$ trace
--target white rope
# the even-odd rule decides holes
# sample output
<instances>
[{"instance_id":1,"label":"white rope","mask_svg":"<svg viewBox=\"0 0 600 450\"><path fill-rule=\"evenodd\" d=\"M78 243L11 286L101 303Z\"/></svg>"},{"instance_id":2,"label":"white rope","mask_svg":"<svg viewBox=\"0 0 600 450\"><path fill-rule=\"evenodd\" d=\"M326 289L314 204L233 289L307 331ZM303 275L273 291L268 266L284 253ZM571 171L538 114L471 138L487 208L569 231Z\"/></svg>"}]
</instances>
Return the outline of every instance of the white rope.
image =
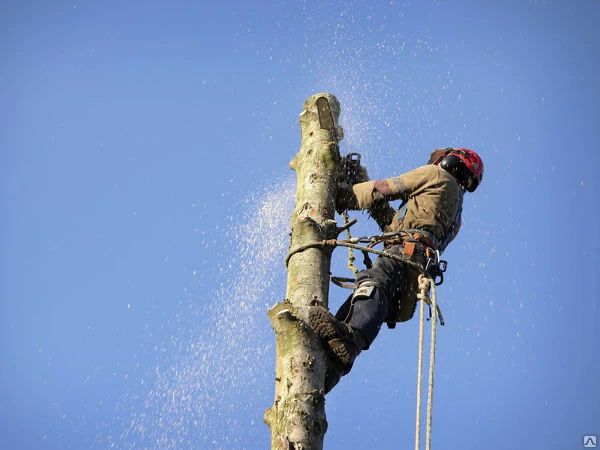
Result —
<instances>
[{"instance_id":1,"label":"white rope","mask_svg":"<svg viewBox=\"0 0 600 450\"><path fill-rule=\"evenodd\" d=\"M424 308L425 306L425 302L421 300L420 309L419 340L418 353L417 393L416 398L416 420L415 443L415 450L420 450L420 434L421 424L420 422L421 412L422 368L423 350L424 332L425 312ZM418 297L421 295L419 292ZM419 276L419 281L421 280Z\"/></svg>"},{"instance_id":2,"label":"white rope","mask_svg":"<svg viewBox=\"0 0 600 450\"><path fill-rule=\"evenodd\" d=\"M419 287L420 291L417 295L418 299L421 300L420 311L418 362L417 396L416 423L415 450L419 450L420 446L421 414L422 366L425 316L425 302L431 306L432 321L430 351L430 358L428 388L427 411L426 436L425 449L431 450L432 417L435 355L436 335L436 331L438 316L437 297L434 280L422 274L419 277ZM431 298L427 295L431 289Z\"/></svg>"}]
</instances>

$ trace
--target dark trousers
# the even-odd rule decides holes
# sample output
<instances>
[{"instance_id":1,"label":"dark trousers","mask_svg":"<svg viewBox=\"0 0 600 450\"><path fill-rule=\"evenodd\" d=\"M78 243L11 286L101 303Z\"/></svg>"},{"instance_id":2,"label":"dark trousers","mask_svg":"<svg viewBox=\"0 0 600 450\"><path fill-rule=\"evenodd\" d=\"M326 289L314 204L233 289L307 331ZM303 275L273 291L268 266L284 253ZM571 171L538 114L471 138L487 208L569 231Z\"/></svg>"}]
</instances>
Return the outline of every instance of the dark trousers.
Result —
<instances>
[{"instance_id":1,"label":"dark trousers","mask_svg":"<svg viewBox=\"0 0 600 450\"><path fill-rule=\"evenodd\" d=\"M375 289L368 297L351 295L336 313L336 318L347 323L352 327L360 331L365 337L367 341L365 349L369 347L377 335L383 323L396 318L400 314L404 320L410 319L414 313L417 299L406 299L409 288L412 284L411 275L407 264L388 257L380 256L374 262L372 267L361 272L357 276L356 281L357 285L368 281L375 283ZM401 256L403 252L403 245L396 245L386 249L386 252Z\"/></svg>"}]
</instances>

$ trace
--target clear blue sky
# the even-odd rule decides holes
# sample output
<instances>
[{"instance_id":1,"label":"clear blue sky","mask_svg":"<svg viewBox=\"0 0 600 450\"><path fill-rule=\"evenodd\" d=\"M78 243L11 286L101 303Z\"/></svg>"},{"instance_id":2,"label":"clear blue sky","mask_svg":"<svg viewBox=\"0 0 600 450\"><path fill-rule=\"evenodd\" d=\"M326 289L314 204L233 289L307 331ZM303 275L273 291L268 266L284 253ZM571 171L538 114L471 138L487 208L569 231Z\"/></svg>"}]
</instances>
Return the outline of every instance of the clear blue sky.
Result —
<instances>
[{"instance_id":1,"label":"clear blue sky","mask_svg":"<svg viewBox=\"0 0 600 450\"><path fill-rule=\"evenodd\" d=\"M288 165L300 146L298 115L307 96L326 90L336 95L342 104L343 152L360 152L373 178L397 175L424 163L435 147L464 146L480 151L487 171L481 188L466 198L462 233L446 252L450 267L438 296L448 325L439 330L432 446L439 449L578 449L585 434L600 434L598 253L598 166L600 2L596 0L558 1L317 1L222 2L218 1L8 1L0 5L0 123L0 259L0 441L5 449L248 449L269 448L269 431L261 416L274 400L274 336L266 316L267 308L285 296L285 255L296 180ZM417 320L383 331L371 349L360 356L352 373L327 397L326 449L414 448ZM337 309L348 292L332 288L330 306ZM346 252L336 253L335 272L344 276ZM364 215L357 214L362 230L376 230Z\"/></svg>"}]
</instances>

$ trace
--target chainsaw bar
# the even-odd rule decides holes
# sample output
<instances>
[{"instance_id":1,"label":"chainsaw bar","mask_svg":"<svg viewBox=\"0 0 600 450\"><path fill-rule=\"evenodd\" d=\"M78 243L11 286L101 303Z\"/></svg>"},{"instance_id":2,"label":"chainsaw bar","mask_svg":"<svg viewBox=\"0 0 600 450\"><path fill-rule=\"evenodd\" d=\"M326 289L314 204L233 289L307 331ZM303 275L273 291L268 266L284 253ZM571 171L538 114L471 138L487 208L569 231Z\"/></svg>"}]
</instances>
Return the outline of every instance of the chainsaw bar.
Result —
<instances>
[{"instance_id":1,"label":"chainsaw bar","mask_svg":"<svg viewBox=\"0 0 600 450\"><path fill-rule=\"evenodd\" d=\"M319 120L320 128L328 130L332 133L336 141L340 141L339 140L332 113L330 107L329 100L325 97L319 97L316 101L317 108Z\"/></svg>"}]
</instances>

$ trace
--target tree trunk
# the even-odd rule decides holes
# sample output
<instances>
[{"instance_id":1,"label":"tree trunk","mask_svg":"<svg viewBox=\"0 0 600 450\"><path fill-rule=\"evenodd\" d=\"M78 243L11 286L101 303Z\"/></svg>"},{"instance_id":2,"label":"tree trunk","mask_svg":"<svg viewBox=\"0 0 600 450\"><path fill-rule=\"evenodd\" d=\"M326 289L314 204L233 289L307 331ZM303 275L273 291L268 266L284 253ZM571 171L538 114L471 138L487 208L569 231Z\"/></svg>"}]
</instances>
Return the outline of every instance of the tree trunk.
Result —
<instances>
[{"instance_id":1,"label":"tree trunk","mask_svg":"<svg viewBox=\"0 0 600 450\"><path fill-rule=\"evenodd\" d=\"M322 449L327 425L325 413L324 384L327 355L318 337L306 324L310 303L319 302L327 308L328 300L331 253L330 248L309 248L303 251L295 253L289 258L286 297L283 303L278 303L271 308L268 314L276 335L276 376L274 405L265 412L264 420L271 430L272 442L271 448L275 450ZM338 141L341 130L338 126L340 107L338 100L330 94L324 93L309 97L304 104L304 109L300 115L300 123L302 142L299 152L290 163L290 167L297 172L296 206L291 221L291 238L290 249L336 237L338 232L335 220L335 203L334 196L337 185L337 173L340 159Z\"/></svg>"}]
</instances>

